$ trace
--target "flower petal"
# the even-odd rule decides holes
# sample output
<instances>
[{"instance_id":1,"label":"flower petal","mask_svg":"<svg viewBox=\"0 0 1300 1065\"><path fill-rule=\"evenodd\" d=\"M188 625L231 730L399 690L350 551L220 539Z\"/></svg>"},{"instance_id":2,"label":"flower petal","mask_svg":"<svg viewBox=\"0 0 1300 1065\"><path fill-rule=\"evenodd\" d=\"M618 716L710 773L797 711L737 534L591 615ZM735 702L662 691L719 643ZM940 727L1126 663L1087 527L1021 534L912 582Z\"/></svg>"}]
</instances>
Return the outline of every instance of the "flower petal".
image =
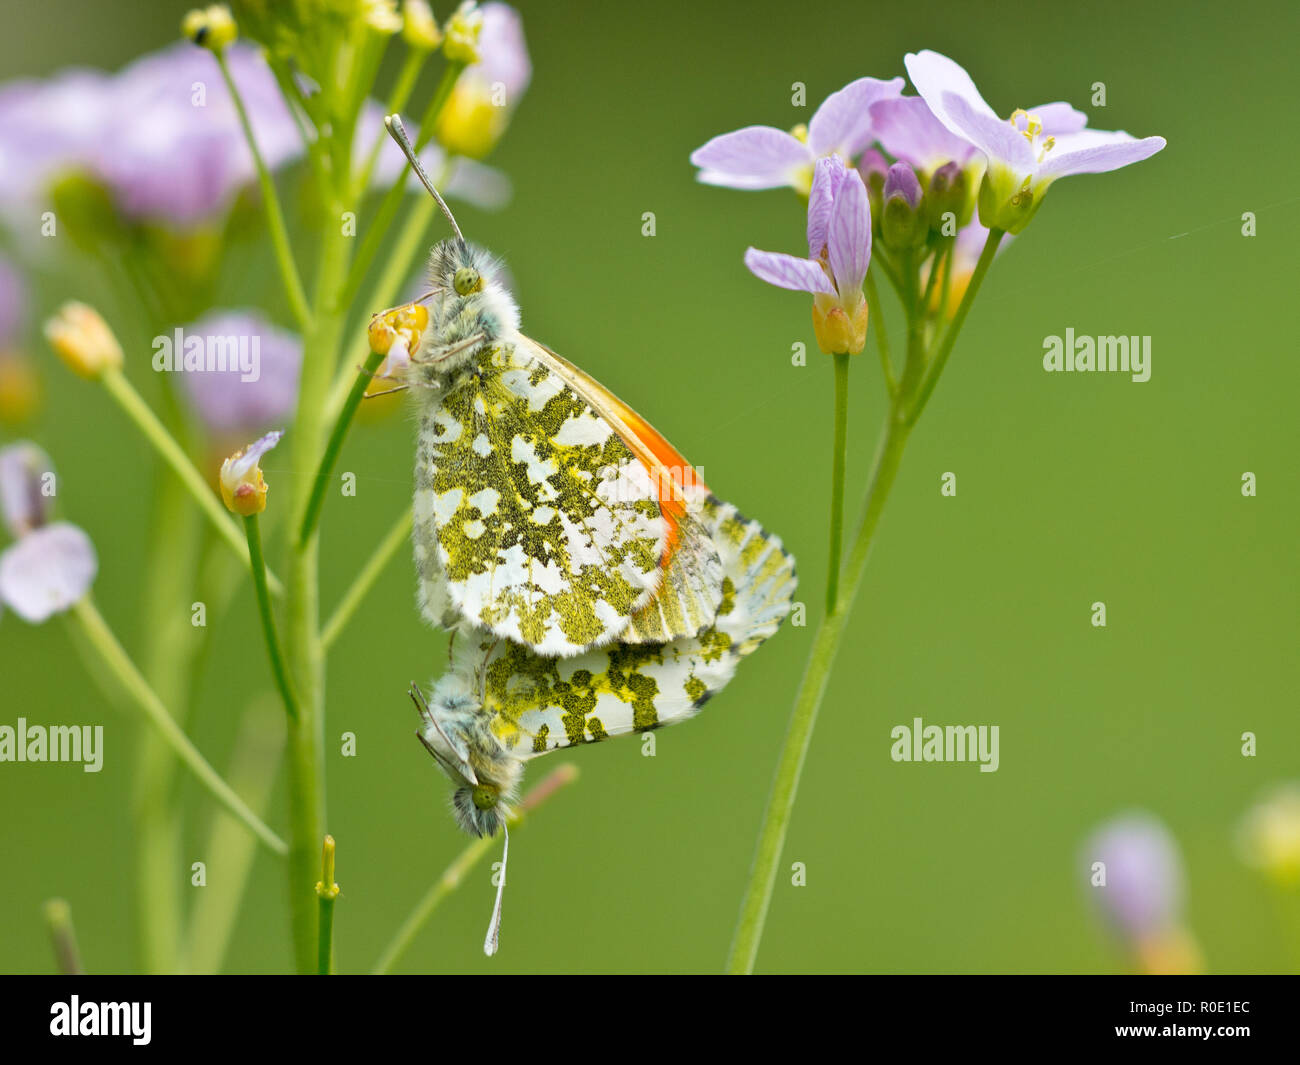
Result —
<instances>
[{"instance_id":1,"label":"flower petal","mask_svg":"<svg viewBox=\"0 0 1300 1065\"><path fill-rule=\"evenodd\" d=\"M996 161L1007 165L1018 173L1030 173L1036 168L1033 149L1028 139L1008 122L977 109L964 98L946 91L943 95L943 106L952 128L985 153L991 165Z\"/></svg>"},{"instance_id":2,"label":"flower petal","mask_svg":"<svg viewBox=\"0 0 1300 1065\"><path fill-rule=\"evenodd\" d=\"M870 109L875 102L900 96L904 83L901 77L884 80L863 76L826 98L809 122L808 145L816 158L838 152L847 160L855 156L875 139L872 131Z\"/></svg>"},{"instance_id":3,"label":"flower petal","mask_svg":"<svg viewBox=\"0 0 1300 1065\"><path fill-rule=\"evenodd\" d=\"M956 62L941 54L930 50L924 50L918 53L907 53L904 61L908 76L935 116L950 130L959 135L964 135L963 130L953 122L943 97L948 94L961 98L973 112L993 118L998 116L984 99L965 70Z\"/></svg>"},{"instance_id":4,"label":"flower petal","mask_svg":"<svg viewBox=\"0 0 1300 1065\"><path fill-rule=\"evenodd\" d=\"M19 441L0 450L0 512L8 529L16 540L45 524L48 519L51 501L42 491L42 479L53 470L51 459L42 449L27 441Z\"/></svg>"},{"instance_id":5,"label":"flower petal","mask_svg":"<svg viewBox=\"0 0 1300 1065\"><path fill-rule=\"evenodd\" d=\"M952 132L935 116L922 97L902 97L878 102L870 110L873 131L884 147L895 158L908 162L925 171L931 171L951 161L963 166L977 150L968 139Z\"/></svg>"},{"instance_id":6,"label":"flower petal","mask_svg":"<svg viewBox=\"0 0 1300 1065\"><path fill-rule=\"evenodd\" d=\"M1042 123L1044 136L1060 137L1064 135L1076 133L1084 129L1087 123L1087 116L1068 103L1055 102L1028 109L1028 113L1036 117Z\"/></svg>"},{"instance_id":7,"label":"flower petal","mask_svg":"<svg viewBox=\"0 0 1300 1065\"><path fill-rule=\"evenodd\" d=\"M844 161L837 156L827 156L817 161L810 193L807 217L807 236L810 258L819 259L828 242L830 221L834 199L847 172Z\"/></svg>"},{"instance_id":8,"label":"flower petal","mask_svg":"<svg viewBox=\"0 0 1300 1065\"><path fill-rule=\"evenodd\" d=\"M813 157L809 147L789 133L768 126L751 126L715 137L692 153L689 161L703 171L697 178L706 183L744 189L774 188L792 184L796 170L812 163Z\"/></svg>"},{"instance_id":9,"label":"flower petal","mask_svg":"<svg viewBox=\"0 0 1300 1065\"><path fill-rule=\"evenodd\" d=\"M1079 133L1058 138L1056 146L1039 169L1039 179L1050 180L1074 174L1108 172L1148 158L1164 148L1167 144L1163 137L1155 136L1137 139L1122 131L1113 132L1084 130Z\"/></svg>"},{"instance_id":10,"label":"flower petal","mask_svg":"<svg viewBox=\"0 0 1300 1065\"><path fill-rule=\"evenodd\" d=\"M833 205L828 245L830 265L836 280L836 286L842 303L852 307L860 300L862 287L869 267L871 250L871 223L869 201L865 185L857 171L849 171L840 186Z\"/></svg>"},{"instance_id":11,"label":"flower petal","mask_svg":"<svg viewBox=\"0 0 1300 1065\"><path fill-rule=\"evenodd\" d=\"M834 295L836 291L819 263L786 254L762 251L751 247L746 252L744 258L745 265L758 278L776 286L791 290Z\"/></svg>"},{"instance_id":12,"label":"flower petal","mask_svg":"<svg viewBox=\"0 0 1300 1065\"><path fill-rule=\"evenodd\" d=\"M80 600L90 588L97 571L97 559L94 547L86 533L74 525L60 522L49 525L25 536L0 554L0 597L22 618L32 624L42 623L54 614L68 609Z\"/></svg>"}]
</instances>

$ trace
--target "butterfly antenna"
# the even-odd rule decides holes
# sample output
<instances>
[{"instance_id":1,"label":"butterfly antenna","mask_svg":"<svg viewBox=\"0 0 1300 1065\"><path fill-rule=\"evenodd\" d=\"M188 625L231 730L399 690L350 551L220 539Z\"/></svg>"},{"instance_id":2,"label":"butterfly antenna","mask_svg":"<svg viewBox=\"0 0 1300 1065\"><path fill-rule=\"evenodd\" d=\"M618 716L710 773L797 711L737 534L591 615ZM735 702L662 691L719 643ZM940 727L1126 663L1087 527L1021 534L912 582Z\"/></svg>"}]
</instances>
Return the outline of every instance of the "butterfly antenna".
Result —
<instances>
[{"instance_id":1,"label":"butterfly antenna","mask_svg":"<svg viewBox=\"0 0 1300 1065\"><path fill-rule=\"evenodd\" d=\"M484 943L484 953L490 957L498 951L503 895L507 873L509 839L508 826L503 819L502 824L504 836L504 848L496 897L489 926Z\"/></svg>"},{"instance_id":2,"label":"butterfly antenna","mask_svg":"<svg viewBox=\"0 0 1300 1065\"><path fill-rule=\"evenodd\" d=\"M399 115L393 114L383 119L386 129L401 149L421 182L437 203L450 225L457 239L462 245L466 242L453 214L424 170L407 135Z\"/></svg>"}]
</instances>

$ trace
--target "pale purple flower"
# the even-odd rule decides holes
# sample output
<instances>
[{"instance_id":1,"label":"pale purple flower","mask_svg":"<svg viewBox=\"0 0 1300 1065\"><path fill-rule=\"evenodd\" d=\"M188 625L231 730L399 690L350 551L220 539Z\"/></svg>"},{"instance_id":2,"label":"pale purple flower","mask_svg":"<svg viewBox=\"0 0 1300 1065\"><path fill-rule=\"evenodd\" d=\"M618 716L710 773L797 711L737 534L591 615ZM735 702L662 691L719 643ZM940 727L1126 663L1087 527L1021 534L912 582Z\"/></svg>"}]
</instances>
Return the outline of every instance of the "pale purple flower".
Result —
<instances>
[{"instance_id":1,"label":"pale purple flower","mask_svg":"<svg viewBox=\"0 0 1300 1065\"><path fill-rule=\"evenodd\" d=\"M480 81L489 88L498 82L505 90L506 106L513 107L530 82L532 69L524 35L522 20L518 12L505 3L489 2L480 7L483 20L478 42L479 62L467 68L462 77Z\"/></svg>"},{"instance_id":2,"label":"pale purple flower","mask_svg":"<svg viewBox=\"0 0 1300 1065\"><path fill-rule=\"evenodd\" d=\"M229 370L188 370L178 374L182 388L200 419L210 431L224 435L230 434L245 437L289 416L296 407L302 358L302 342L296 335L273 326L254 311L217 311L182 329L184 337L205 337L205 349L208 337L234 338L259 355L257 380L244 380L241 372Z\"/></svg>"},{"instance_id":3,"label":"pale purple flower","mask_svg":"<svg viewBox=\"0 0 1300 1065\"><path fill-rule=\"evenodd\" d=\"M1176 842L1162 823L1150 814L1134 813L1121 816L1101 826L1086 843L1081 853L1088 884L1092 883L1094 862L1105 862L1105 886L1088 887L1101 913L1118 932L1135 943L1168 931L1180 923L1185 888L1182 863Z\"/></svg>"},{"instance_id":4,"label":"pale purple flower","mask_svg":"<svg viewBox=\"0 0 1300 1065\"><path fill-rule=\"evenodd\" d=\"M182 42L141 58L115 75L79 70L63 71L46 80L20 82L0 89L0 197L9 213L47 207L49 186L62 173L79 170L105 182L125 216L190 226L222 214L238 191L255 180L255 168L232 101L212 53ZM272 170L302 153L301 137L262 53L249 46L235 45L226 50L227 63L247 107L258 147Z\"/></svg>"},{"instance_id":5,"label":"pale purple flower","mask_svg":"<svg viewBox=\"0 0 1300 1065\"><path fill-rule=\"evenodd\" d=\"M866 187L858 171L848 169L836 154L817 161L809 199L807 223L808 258L748 248L743 261L758 278L783 288L814 294L814 325L819 344L826 353L859 352L864 345L868 311L862 289L870 262L871 246L871 217Z\"/></svg>"},{"instance_id":6,"label":"pale purple flower","mask_svg":"<svg viewBox=\"0 0 1300 1065\"><path fill-rule=\"evenodd\" d=\"M754 125L715 137L692 153L690 162L701 169L696 178L703 183L748 190L787 187L809 192L817 161L835 154L846 164L868 148L875 138L871 118L871 107L879 101L900 95L903 83L901 78L882 80L868 77L856 80L828 97L810 119L806 132L791 133L773 127Z\"/></svg>"},{"instance_id":7,"label":"pale purple flower","mask_svg":"<svg viewBox=\"0 0 1300 1065\"><path fill-rule=\"evenodd\" d=\"M36 445L26 441L20 441L0 449L0 515L11 536L17 540L47 523L51 508L51 496L45 487L48 475L52 475L52 464L47 454Z\"/></svg>"},{"instance_id":8,"label":"pale purple flower","mask_svg":"<svg viewBox=\"0 0 1300 1065\"><path fill-rule=\"evenodd\" d=\"M952 133L963 138L984 153L988 168L979 195L980 218L985 225L1015 233L1023 229L1037 209L1047 188L1056 179L1074 174L1108 172L1148 158L1166 146L1164 138L1156 136L1138 139L1123 131L1086 130L1087 116L1061 101L1015 112L1002 120L984 100L966 71L951 59L929 50L906 55L905 63L910 79L937 119Z\"/></svg>"},{"instance_id":9,"label":"pale purple flower","mask_svg":"<svg viewBox=\"0 0 1300 1065\"><path fill-rule=\"evenodd\" d=\"M953 134L933 114L923 97L897 97L879 101L871 106L871 126L876 137L884 149L897 160L908 162L926 175L951 161L963 168L974 159L983 161L978 149L963 137Z\"/></svg>"},{"instance_id":10,"label":"pale purple flower","mask_svg":"<svg viewBox=\"0 0 1300 1065\"><path fill-rule=\"evenodd\" d=\"M65 522L48 523L50 508L51 463L43 451L29 442L21 441L0 450L0 505L6 526L17 541L0 553L0 604L6 604L25 620L36 625L76 604L89 590L97 571L97 555L89 538L80 528Z\"/></svg>"}]
</instances>

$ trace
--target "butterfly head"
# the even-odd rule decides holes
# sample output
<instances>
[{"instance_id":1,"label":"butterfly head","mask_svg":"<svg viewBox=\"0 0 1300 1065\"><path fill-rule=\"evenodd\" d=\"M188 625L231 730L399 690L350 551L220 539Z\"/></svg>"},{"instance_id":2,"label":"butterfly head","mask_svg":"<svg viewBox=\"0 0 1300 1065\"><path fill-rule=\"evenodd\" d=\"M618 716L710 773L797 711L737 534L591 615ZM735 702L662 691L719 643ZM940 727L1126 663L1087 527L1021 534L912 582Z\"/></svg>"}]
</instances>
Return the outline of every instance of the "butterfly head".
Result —
<instances>
[{"instance_id":1,"label":"butterfly head","mask_svg":"<svg viewBox=\"0 0 1300 1065\"><path fill-rule=\"evenodd\" d=\"M452 672L438 682L428 702L416 686L412 685L411 695L422 720L417 736L455 787L452 797L452 810L463 831L475 836L493 836L510 816L522 770L520 760L508 754L490 730L479 698L465 678Z\"/></svg>"}]
</instances>

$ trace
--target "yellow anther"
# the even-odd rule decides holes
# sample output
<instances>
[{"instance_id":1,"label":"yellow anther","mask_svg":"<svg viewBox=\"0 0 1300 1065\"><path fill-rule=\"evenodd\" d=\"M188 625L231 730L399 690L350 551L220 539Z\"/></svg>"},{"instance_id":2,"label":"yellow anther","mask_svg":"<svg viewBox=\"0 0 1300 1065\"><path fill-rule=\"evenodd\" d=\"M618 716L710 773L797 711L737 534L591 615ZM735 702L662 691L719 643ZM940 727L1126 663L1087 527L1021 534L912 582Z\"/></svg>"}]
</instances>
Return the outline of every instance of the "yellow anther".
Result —
<instances>
[{"instance_id":1,"label":"yellow anther","mask_svg":"<svg viewBox=\"0 0 1300 1065\"><path fill-rule=\"evenodd\" d=\"M808 128L806 124L798 124L790 130L791 135L801 142L806 144L808 139Z\"/></svg>"}]
</instances>

